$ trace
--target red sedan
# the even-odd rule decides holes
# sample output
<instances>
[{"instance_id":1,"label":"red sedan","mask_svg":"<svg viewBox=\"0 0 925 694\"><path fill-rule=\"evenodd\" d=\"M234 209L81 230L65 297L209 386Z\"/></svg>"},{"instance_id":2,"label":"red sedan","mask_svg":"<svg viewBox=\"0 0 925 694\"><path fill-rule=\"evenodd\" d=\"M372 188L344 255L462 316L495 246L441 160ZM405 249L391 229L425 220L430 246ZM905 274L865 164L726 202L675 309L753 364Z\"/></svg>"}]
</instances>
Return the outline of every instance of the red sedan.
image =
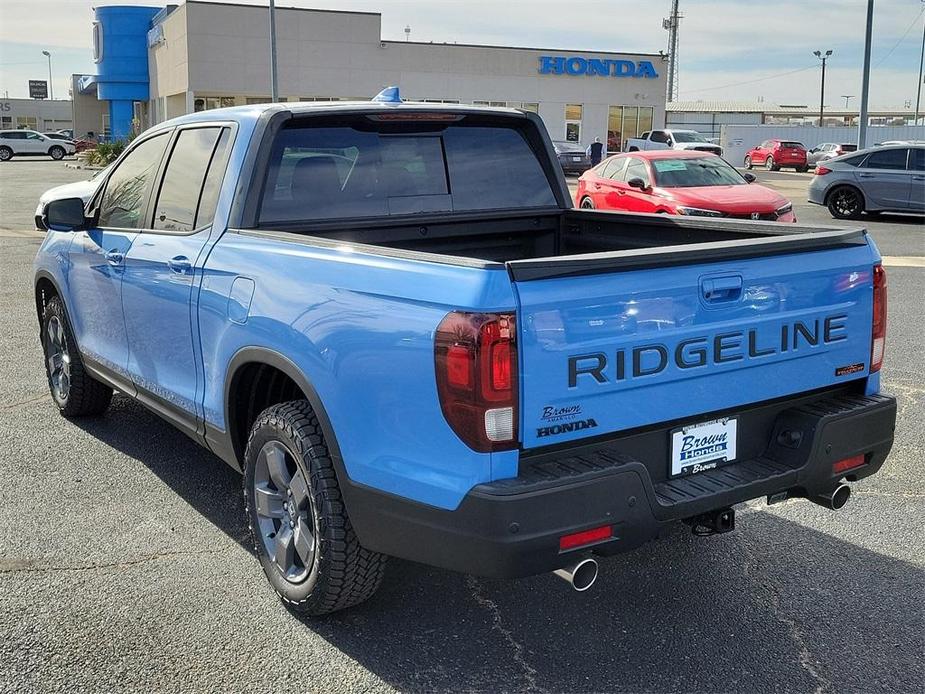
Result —
<instances>
[{"instance_id":1,"label":"red sedan","mask_svg":"<svg viewBox=\"0 0 925 694\"><path fill-rule=\"evenodd\" d=\"M786 222L797 222L790 201L775 191L753 183L755 177L751 174L743 175L721 158L711 153L691 151L655 150L612 156L579 177L575 200L576 206L585 209L611 210L764 220Z\"/></svg>"}]
</instances>

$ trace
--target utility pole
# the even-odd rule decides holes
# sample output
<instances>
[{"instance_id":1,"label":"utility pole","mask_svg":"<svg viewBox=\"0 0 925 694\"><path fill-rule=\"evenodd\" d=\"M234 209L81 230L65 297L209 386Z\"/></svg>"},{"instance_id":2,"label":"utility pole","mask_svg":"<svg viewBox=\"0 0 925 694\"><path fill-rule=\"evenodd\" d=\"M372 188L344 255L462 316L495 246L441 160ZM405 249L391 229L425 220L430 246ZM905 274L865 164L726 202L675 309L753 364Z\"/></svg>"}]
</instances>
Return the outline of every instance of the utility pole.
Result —
<instances>
[{"instance_id":1,"label":"utility pole","mask_svg":"<svg viewBox=\"0 0 925 694\"><path fill-rule=\"evenodd\" d=\"M271 101L275 103L279 101L278 87L277 64L276 29L275 12L275 0L269 0L269 20L270 42L270 62L271 84Z\"/></svg>"},{"instance_id":2,"label":"utility pole","mask_svg":"<svg viewBox=\"0 0 925 694\"><path fill-rule=\"evenodd\" d=\"M51 53L46 50L42 50L43 55L47 56L48 60L49 80L48 84L49 88L49 96L50 100L54 100L53 88L52 65L52 60Z\"/></svg>"},{"instance_id":3,"label":"utility pole","mask_svg":"<svg viewBox=\"0 0 925 694\"><path fill-rule=\"evenodd\" d=\"M858 149L865 149L867 136L870 72L871 54L874 0L868 0L862 80L861 98L858 133Z\"/></svg>"},{"instance_id":4,"label":"utility pole","mask_svg":"<svg viewBox=\"0 0 925 694\"><path fill-rule=\"evenodd\" d=\"M677 52L678 48L678 31L680 19L684 16L679 12L679 0L672 0L670 17L663 20L663 28L669 31L668 51L669 53L669 65L667 101L672 102L678 96L679 88L679 76Z\"/></svg>"},{"instance_id":5,"label":"utility pole","mask_svg":"<svg viewBox=\"0 0 925 694\"><path fill-rule=\"evenodd\" d=\"M817 50L812 53L822 61L821 85L819 119L819 128L823 127L824 123L824 99L825 77L826 62L833 52L832 50L826 50L824 54Z\"/></svg>"},{"instance_id":6,"label":"utility pole","mask_svg":"<svg viewBox=\"0 0 925 694\"><path fill-rule=\"evenodd\" d=\"M920 57L920 64L918 76L917 91L915 111L915 116L913 121L913 125L917 125L920 111L921 97L923 78L923 64L925 64L925 22L923 22L923 32L922 45Z\"/></svg>"}]
</instances>

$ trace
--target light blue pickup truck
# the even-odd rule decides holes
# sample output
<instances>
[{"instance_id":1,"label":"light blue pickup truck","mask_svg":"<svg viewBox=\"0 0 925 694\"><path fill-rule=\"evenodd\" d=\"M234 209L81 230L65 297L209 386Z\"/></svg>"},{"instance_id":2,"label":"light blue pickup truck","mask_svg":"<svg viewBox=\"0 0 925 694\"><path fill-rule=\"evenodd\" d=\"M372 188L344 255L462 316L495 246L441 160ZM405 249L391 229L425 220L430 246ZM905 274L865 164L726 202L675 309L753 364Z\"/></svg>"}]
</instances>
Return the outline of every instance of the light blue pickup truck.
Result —
<instances>
[{"instance_id":1,"label":"light blue pickup truck","mask_svg":"<svg viewBox=\"0 0 925 694\"><path fill-rule=\"evenodd\" d=\"M803 497L839 509L850 494L847 483L877 472L891 449L896 400L879 392L886 317L886 281L876 248L865 231L574 210L546 130L535 115L514 110L402 102L386 95L370 102L257 105L195 113L156 126L134 140L87 204L77 198L51 201L44 210L47 235L35 261L35 301L51 394L64 417L104 414L115 389L136 399L243 473L243 489L257 554L272 586L295 612L321 614L357 604L375 593L389 555L477 575L511 577L554 571L583 591L595 580L598 558L638 547L680 520L704 535L733 529L735 503Z\"/></svg>"}]
</instances>

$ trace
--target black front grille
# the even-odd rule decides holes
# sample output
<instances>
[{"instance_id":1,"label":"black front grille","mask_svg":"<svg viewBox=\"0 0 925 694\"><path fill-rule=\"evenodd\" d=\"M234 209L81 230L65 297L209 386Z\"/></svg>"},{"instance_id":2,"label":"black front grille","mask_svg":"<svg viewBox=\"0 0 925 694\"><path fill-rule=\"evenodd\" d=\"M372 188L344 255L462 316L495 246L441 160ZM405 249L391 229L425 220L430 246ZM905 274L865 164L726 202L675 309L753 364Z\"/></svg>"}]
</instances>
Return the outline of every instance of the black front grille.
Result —
<instances>
[{"instance_id":1,"label":"black front grille","mask_svg":"<svg viewBox=\"0 0 925 694\"><path fill-rule=\"evenodd\" d=\"M757 213L757 216L750 214L731 214L725 216L735 219L747 219L767 221L777 221L779 215L775 212L771 212L769 213Z\"/></svg>"}]
</instances>

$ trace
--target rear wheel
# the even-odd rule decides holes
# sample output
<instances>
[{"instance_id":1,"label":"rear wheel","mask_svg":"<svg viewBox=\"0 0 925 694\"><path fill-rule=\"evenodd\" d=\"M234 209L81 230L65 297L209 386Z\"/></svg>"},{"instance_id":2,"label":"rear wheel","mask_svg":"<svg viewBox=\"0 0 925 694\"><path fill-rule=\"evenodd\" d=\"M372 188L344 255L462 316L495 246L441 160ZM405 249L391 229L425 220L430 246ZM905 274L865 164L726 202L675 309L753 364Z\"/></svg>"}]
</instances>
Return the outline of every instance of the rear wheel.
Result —
<instances>
[{"instance_id":1,"label":"rear wheel","mask_svg":"<svg viewBox=\"0 0 925 694\"><path fill-rule=\"evenodd\" d=\"M864 201L863 196L857 189L850 186L841 186L832 190L827 197L826 201L826 205L831 215L838 219L858 219L864 210Z\"/></svg>"},{"instance_id":2,"label":"rear wheel","mask_svg":"<svg viewBox=\"0 0 925 694\"><path fill-rule=\"evenodd\" d=\"M751 170L753 166L751 157L747 155L744 159L744 165L746 169Z\"/></svg>"},{"instance_id":3,"label":"rear wheel","mask_svg":"<svg viewBox=\"0 0 925 694\"><path fill-rule=\"evenodd\" d=\"M771 171L775 171L779 169L775 164L772 156L768 156L765 161L765 166L766 170Z\"/></svg>"},{"instance_id":4,"label":"rear wheel","mask_svg":"<svg viewBox=\"0 0 925 694\"><path fill-rule=\"evenodd\" d=\"M809 167L807 166L797 167L797 171L801 173L806 173L809 169Z\"/></svg>"},{"instance_id":5,"label":"rear wheel","mask_svg":"<svg viewBox=\"0 0 925 694\"><path fill-rule=\"evenodd\" d=\"M2 146L0 149L0 161L7 161L11 159L13 155L13 152L11 148L7 146Z\"/></svg>"},{"instance_id":6,"label":"rear wheel","mask_svg":"<svg viewBox=\"0 0 925 694\"><path fill-rule=\"evenodd\" d=\"M113 394L112 388L92 378L85 370L66 317L63 305L59 297L54 296L46 304L42 318L42 340L45 357L46 372L52 396L62 415L69 417L75 417L100 414L108 408Z\"/></svg>"},{"instance_id":7,"label":"rear wheel","mask_svg":"<svg viewBox=\"0 0 925 694\"><path fill-rule=\"evenodd\" d=\"M48 153L51 158L55 160L61 160L65 155L65 151L63 147L56 145L51 147Z\"/></svg>"},{"instance_id":8,"label":"rear wheel","mask_svg":"<svg viewBox=\"0 0 925 694\"><path fill-rule=\"evenodd\" d=\"M288 608L302 615L317 616L359 604L373 595L382 581L386 556L361 547L352 527L340 490L329 452L316 415L307 401L299 400L272 406L263 412L252 427L245 454L244 492L248 518L258 558L270 583Z\"/></svg>"},{"instance_id":9,"label":"rear wheel","mask_svg":"<svg viewBox=\"0 0 925 694\"><path fill-rule=\"evenodd\" d=\"M580 203L580 209L594 209L594 204L590 197L584 197Z\"/></svg>"}]
</instances>

